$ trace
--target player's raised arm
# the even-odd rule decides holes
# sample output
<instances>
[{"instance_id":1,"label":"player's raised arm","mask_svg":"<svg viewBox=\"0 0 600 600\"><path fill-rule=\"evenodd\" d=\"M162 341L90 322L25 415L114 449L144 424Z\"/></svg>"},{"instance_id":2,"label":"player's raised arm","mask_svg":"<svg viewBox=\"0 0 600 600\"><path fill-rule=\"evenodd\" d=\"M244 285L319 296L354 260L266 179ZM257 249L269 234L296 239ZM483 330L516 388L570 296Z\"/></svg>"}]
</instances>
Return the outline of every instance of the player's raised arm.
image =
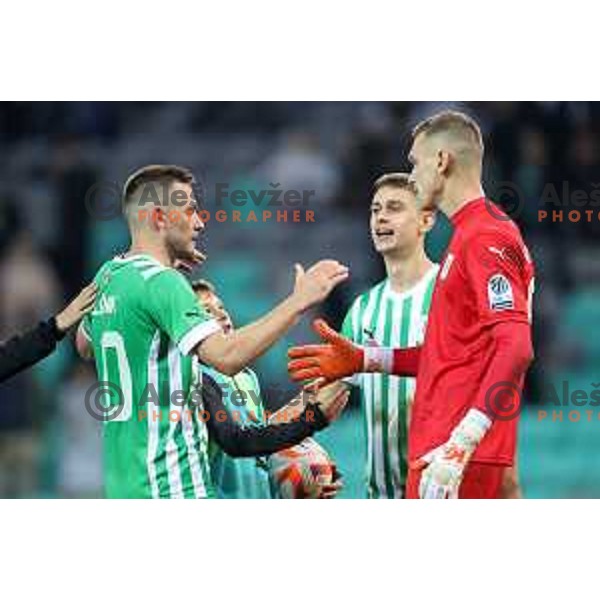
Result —
<instances>
[{"instance_id":1,"label":"player's raised arm","mask_svg":"<svg viewBox=\"0 0 600 600\"><path fill-rule=\"evenodd\" d=\"M317 319L313 324L313 330L327 343L318 345L310 345L291 348L288 353L289 359L288 368L292 381L304 381L316 378L322 378L326 381L332 381L363 372L383 372L396 375L411 376L416 376L419 366L420 349L418 347L402 349L362 346L355 344L330 328L323 319Z\"/></svg>"},{"instance_id":2,"label":"player's raised arm","mask_svg":"<svg viewBox=\"0 0 600 600\"><path fill-rule=\"evenodd\" d=\"M226 336L219 332L207 337L197 348L197 354L201 361L228 375L235 374L263 353L286 333L306 310L323 301L336 286L348 278L348 268L333 260L321 260L306 271L297 264L294 290L287 298L262 318Z\"/></svg>"}]
</instances>

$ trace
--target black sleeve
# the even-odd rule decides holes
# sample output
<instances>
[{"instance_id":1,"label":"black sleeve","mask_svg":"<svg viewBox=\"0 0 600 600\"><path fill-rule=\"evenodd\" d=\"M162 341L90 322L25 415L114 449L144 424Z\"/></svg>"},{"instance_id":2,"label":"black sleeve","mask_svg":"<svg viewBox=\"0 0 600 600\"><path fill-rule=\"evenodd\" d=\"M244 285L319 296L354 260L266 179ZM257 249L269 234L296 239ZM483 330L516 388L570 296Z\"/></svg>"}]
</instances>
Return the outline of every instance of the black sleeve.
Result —
<instances>
[{"instance_id":1,"label":"black sleeve","mask_svg":"<svg viewBox=\"0 0 600 600\"><path fill-rule=\"evenodd\" d=\"M295 445L307 437L327 426L328 422L318 404L308 404L298 419L287 423L262 424L247 426L237 424L228 418L220 420L214 417L220 410L227 414L223 399L223 394L217 382L205 373L202 383L202 396L204 408L209 414L206 422L210 435L227 454L234 457L241 457L267 455Z\"/></svg>"},{"instance_id":2,"label":"black sleeve","mask_svg":"<svg viewBox=\"0 0 600 600\"><path fill-rule=\"evenodd\" d=\"M57 342L65 335L57 329L54 317L41 323L35 328L23 334L15 336L0 344L0 382L5 380L45 358L55 349Z\"/></svg>"}]
</instances>

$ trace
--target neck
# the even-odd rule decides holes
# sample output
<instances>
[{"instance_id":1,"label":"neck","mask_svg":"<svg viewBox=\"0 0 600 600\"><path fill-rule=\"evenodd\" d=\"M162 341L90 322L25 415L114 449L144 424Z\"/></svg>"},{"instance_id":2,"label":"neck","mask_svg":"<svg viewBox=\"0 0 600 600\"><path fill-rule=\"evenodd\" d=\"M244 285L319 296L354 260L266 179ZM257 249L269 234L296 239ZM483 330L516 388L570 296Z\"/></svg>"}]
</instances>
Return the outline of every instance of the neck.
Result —
<instances>
[{"instance_id":1,"label":"neck","mask_svg":"<svg viewBox=\"0 0 600 600\"><path fill-rule=\"evenodd\" d=\"M411 288L420 281L427 271L431 268L433 264L426 255L422 245L420 245L418 250L407 256L385 255L384 259L387 275L390 281L391 288L394 292L401 293Z\"/></svg>"},{"instance_id":2,"label":"neck","mask_svg":"<svg viewBox=\"0 0 600 600\"><path fill-rule=\"evenodd\" d=\"M133 236L131 245L127 253L128 256L139 254L143 254L150 255L163 265L171 267L174 261L167 250L164 245L155 240L146 239L144 236L139 235L137 236Z\"/></svg>"},{"instance_id":3,"label":"neck","mask_svg":"<svg viewBox=\"0 0 600 600\"><path fill-rule=\"evenodd\" d=\"M479 177L471 179L459 179L451 184L449 181L444 192L444 197L439 203L438 208L449 218L466 204L485 195Z\"/></svg>"}]
</instances>

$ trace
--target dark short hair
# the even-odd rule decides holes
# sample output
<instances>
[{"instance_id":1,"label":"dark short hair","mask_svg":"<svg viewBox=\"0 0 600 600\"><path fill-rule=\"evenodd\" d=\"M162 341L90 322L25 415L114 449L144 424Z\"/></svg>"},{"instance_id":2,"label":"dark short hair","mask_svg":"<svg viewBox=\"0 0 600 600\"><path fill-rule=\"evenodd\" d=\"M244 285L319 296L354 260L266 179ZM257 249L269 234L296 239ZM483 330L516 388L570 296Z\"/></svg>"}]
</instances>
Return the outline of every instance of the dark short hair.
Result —
<instances>
[{"instance_id":1,"label":"dark short hair","mask_svg":"<svg viewBox=\"0 0 600 600\"><path fill-rule=\"evenodd\" d=\"M192 172L187 168L175 165L166 165L156 164L142 167L133 172L128 178L123 188L122 201L125 210L131 198L138 189L150 183L176 182L194 185L195 179Z\"/></svg>"},{"instance_id":2,"label":"dark short hair","mask_svg":"<svg viewBox=\"0 0 600 600\"><path fill-rule=\"evenodd\" d=\"M422 121L416 125L412 132L413 140L419 135L423 134L427 136L439 133L447 133L466 142L475 147L482 153L484 148L483 139L480 127L474 119L468 115L462 112L447 110L436 114Z\"/></svg>"},{"instance_id":3,"label":"dark short hair","mask_svg":"<svg viewBox=\"0 0 600 600\"><path fill-rule=\"evenodd\" d=\"M196 279L191 282L192 290L197 293L202 292L216 294L216 289L214 285L207 280L203 279Z\"/></svg>"},{"instance_id":4,"label":"dark short hair","mask_svg":"<svg viewBox=\"0 0 600 600\"><path fill-rule=\"evenodd\" d=\"M394 172L396 173L388 173L381 176L377 179L373 185L373 194L377 193L382 188L387 186L401 189L405 189L415 194L415 189L413 184L410 180L409 175L406 173Z\"/></svg>"}]
</instances>

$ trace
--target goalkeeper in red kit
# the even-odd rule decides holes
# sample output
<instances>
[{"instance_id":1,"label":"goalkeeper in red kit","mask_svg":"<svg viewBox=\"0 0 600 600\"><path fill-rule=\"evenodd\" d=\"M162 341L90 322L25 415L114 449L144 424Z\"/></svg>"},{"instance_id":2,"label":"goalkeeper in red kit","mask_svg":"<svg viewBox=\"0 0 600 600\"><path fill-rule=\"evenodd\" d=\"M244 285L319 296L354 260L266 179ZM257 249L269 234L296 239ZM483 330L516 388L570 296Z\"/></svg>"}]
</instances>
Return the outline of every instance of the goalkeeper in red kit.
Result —
<instances>
[{"instance_id":1,"label":"goalkeeper in red kit","mask_svg":"<svg viewBox=\"0 0 600 600\"><path fill-rule=\"evenodd\" d=\"M406 498L498 498L505 469L514 465L520 397L525 373L533 357L531 338L531 306L533 290L533 263L516 225L496 206L491 207L485 197L481 183L483 144L480 129L473 119L459 112L442 112L420 123L413 132L413 143L409 157L413 165L412 176L422 206L434 206L448 216L455 229L437 277L423 347L403 349L358 346L334 332L322 321L315 322L315 329L327 343L290 349L289 371L293 380L303 380L317 377L334 380L359 372L383 372L403 376L417 376L416 390L408 436L409 467Z\"/></svg>"}]
</instances>

